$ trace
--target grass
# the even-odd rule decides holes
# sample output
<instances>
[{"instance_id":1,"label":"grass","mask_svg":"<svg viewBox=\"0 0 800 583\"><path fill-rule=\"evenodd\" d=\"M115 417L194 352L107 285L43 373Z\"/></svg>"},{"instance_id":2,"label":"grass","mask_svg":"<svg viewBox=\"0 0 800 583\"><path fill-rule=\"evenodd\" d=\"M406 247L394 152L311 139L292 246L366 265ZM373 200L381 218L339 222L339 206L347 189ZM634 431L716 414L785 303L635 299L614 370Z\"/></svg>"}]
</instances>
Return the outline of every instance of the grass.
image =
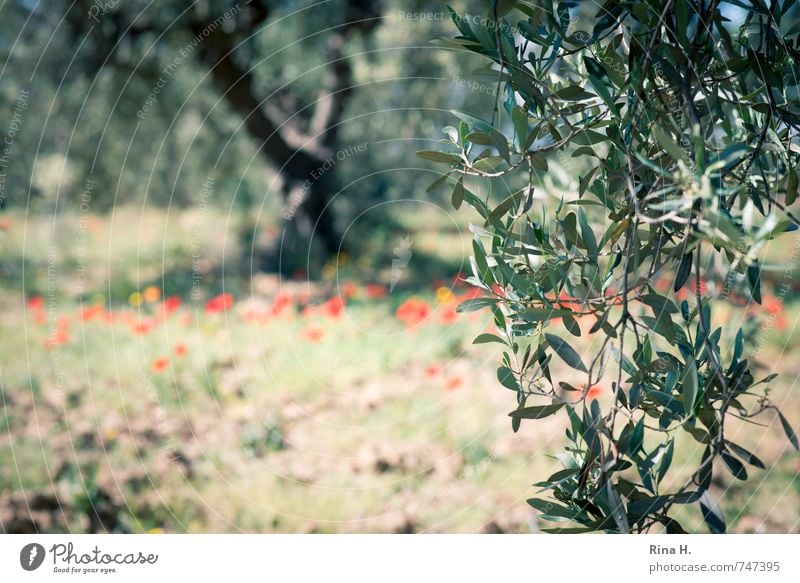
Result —
<instances>
[{"instance_id":1,"label":"grass","mask_svg":"<svg viewBox=\"0 0 800 583\"><path fill-rule=\"evenodd\" d=\"M537 494L531 485L561 467L550 457L561 450L566 420L559 416L526 424L514 435L507 414L514 406L514 396L498 384L494 373L499 354L494 345L471 346L471 340L489 326L486 313L452 316L446 295L436 290L464 260L469 236L440 218L403 216L397 222L411 233L412 256L398 285L383 297L369 297L364 284L377 281L388 285L393 273L391 255L366 265L355 257L312 284L259 276L255 280L225 279L237 300L229 310L208 314L203 301L189 301L191 242L198 232L196 216L119 210L113 219L93 218L92 242L79 254L75 221L59 225L56 244L48 247L50 222L16 217L4 234L6 283L0 294L0 376L3 412L0 421L0 516L4 530L164 532L526 532L532 513L524 500ZM720 469L713 485L734 532L798 532L800 515L800 467L777 423L765 428L740 425L730 430L740 444L757 451L769 470L751 470L751 481L738 483ZM782 308L789 329L771 329L757 359L783 373L773 384L772 395L795 424L800 414L791 351L797 347L791 331L799 310L791 304ZM233 263L240 252L231 233L237 223L209 215L202 232L204 299L220 290L223 259ZM282 292L317 304L346 291L346 306L339 316L316 312L264 316ZM162 319L160 299L130 307L129 295L150 285L183 296L183 305ZM412 295L423 299L433 310L424 321L410 328L396 317L397 308ZM695 444L681 441L675 451L676 484L687 475L700 453ZM693 531L705 531L696 505L680 509L679 519ZM44 295L43 320L23 302L34 293ZM59 325L68 330L68 339L46 349L45 345ZM74 287L77 266L87 268L83 295ZM104 308L83 321L81 309L98 301ZM56 250L58 268L48 275L48 248ZM733 308L722 309L720 324L740 314ZM443 261L431 261L438 247L447 250ZM145 333L135 327L153 318Z\"/></svg>"}]
</instances>

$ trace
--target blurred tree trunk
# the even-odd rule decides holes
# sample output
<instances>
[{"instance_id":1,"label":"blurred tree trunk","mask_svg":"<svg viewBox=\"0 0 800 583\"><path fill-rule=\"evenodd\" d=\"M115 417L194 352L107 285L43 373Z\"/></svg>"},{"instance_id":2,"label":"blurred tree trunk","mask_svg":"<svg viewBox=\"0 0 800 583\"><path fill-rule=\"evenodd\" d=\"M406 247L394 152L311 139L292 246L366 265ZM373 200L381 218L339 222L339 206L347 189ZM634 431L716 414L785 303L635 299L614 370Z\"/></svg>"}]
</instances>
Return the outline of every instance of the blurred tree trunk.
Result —
<instances>
[{"instance_id":1,"label":"blurred tree trunk","mask_svg":"<svg viewBox=\"0 0 800 583\"><path fill-rule=\"evenodd\" d=\"M228 104L243 117L248 132L261 144L260 152L268 163L278 171L281 177L278 189L284 206L282 235L276 249L272 249L254 258L255 267L274 271L280 258L286 256L305 257L312 248L327 258L339 253L342 243L330 203L336 187L335 165L320 171L327 161L335 159L338 143L338 132L346 102L352 92L352 63L343 52L349 36L356 33L369 34L374 30L380 19L380 0L358 0L346 2L345 21L328 32L327 72L320 96L314 104L312 117L306 131L301 131L293 121L294 112L282 110L277 103L280 99L263 97L255 90L252 72L236 59L236 49L243 40L254 33L260 25L268 20L270 11L267 1L253 2L247 14L237 15L237 26L231 30L212 24L219 14L196 9L192 22L192 33L199 35L213 28L199 48L200 58L208 68Z\"/></svg>"},{"instance_id":2,"label":"blurred tree trunk","mask_svg":"<svg viewBox=\"0 0 800 583\"><path fill-rule=\"evenodd\" d=\"M283 253L305 253L312 245L323 257L335 255L342 244L330 202L336 185L334 165L315 180L310 174L337 155L338 129L347 100L352 92L352 64L344 50L349 39L354 34L370 35L379 23L381 15L381 0L340 0L343 21L326 32L327 46L327 69L318 100L307 109L313 110L305 131L301 130L297 113L304 109L287 90L264 95L259 92L251 69L238 50L267 23L277 2L261 0L218 2L199 0L168 24L159 23L155 15L144 18L120 5L103 17L103 26L96 28L87 16L94 5L90 0L77 0L67 15L76 40L92 32L99 44L93 60L87 66L94 74L109 61L109 57L147 33L159 35L189 33L197 42L193 54L209 71L221 94L230 107L241 116L248 132L259 145L263 159L280 174L280 179L276 189L284 205ZM255 260L255 266L261 269L276 269L277 250L271 250ZM289 109L279 103L295 104Z\"/></svg>"}]
</instances>

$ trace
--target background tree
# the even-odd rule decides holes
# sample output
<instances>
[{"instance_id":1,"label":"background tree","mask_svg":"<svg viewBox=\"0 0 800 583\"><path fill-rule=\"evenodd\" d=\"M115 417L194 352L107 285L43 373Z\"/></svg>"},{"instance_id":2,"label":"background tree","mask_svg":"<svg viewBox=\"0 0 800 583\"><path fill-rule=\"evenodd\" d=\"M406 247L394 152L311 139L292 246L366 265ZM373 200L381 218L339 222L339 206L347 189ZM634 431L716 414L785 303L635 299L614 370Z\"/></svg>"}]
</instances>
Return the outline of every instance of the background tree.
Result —
<instances>
[{"instance_id":1,"label":"background tree","mask_svg":"<svg viewBox=\"0 0 800 583\"><path fill-rule=\"evenodd\" d=\"M660 524L668 532L684 531L672 514L674 505L697 503L711 532L725 532L725 520L708 491L719 461L736 479L748 479L747 466L765 468L757 456L731 440L731 418L747 421L773 411L792 445L799 448L792 425L768 398L771 375L756 381L757 329L732 329L714 318L714 305L743 286L747 302L761 303L763 253L769 244L798 228L793 208L798 193L798 32L794 2L636 1L608 0L596 11L593 3L495 1L487 16L451 14L460 34L444 44L488 58L502 97L485 119L459 112L460 126L447 128L444 150L417 152L421 157L448 166L437 184L451 183L453 205L469 204L483 219L474 229L471 284L486 290L486 296L460 305L462 312L490 307L498 333L481 335L475 342L498 342L505 347L498 381L516 393L518 406L510 415L515 432L523 420L566 414L568 447L558 457L565 468L537 484L554 497L528 500L546 518L578 522L577 531L645 532ZM682 486L665 491L677 435L697 440L702 456ZM580 175L578 191L544 196L549 163ZM474 194L482 184L501 191L500 204ZM582 383L556 369L554 359L576 370ZM778 298L788 293L788 283L777 280ZM568 335L589 339L573 349ZM613 398L601 405L600 392L609 388Z\"/></svg>"},{"instance_id":2,"label":"background tree","mask_svg":"<svg viewBox=\"0 0 800 583\"><path fill-rule=\"evenodd\" d=\"M274 190L279 192L286 207L283 242L291 252L303 252L302 243L316 238L327 255L335 255L343 242L336 230L333 212L328 206L334 190L333 172L325 171L317 180L310 180L311 174L336 155L339 131L345 104L353 89L352 62L344 50L350 35L371 33L380 21L381 7L377 0L361 0L345 3L340 18L328 29L321 51L324 82L314 100L307 104L300 104L298 97L284 86L262 84L254 72L269 58L254 54L249 47L261 28L268 23L276 3L261 0L247 2L213 2L171 3L143 15L143 8L137 4L121 5L101 27L95 27L91 16L94 4L86 1L75 3L68 15L73 27L75 41L86 35L92 35L94 62L88 64L93 75L109 58L123 66L132 64L115 53L125 39L126 44L144 42L151 46L170 36L191 37L186 47L197 47L194 60L207 68L222 97L239 116L267 162L277 170L278 182ZM305 10L313 19L313 8L307 6ZM272 28L273 34L279 34L280 24Z\"/></svg>"},{"instance_id":3,"label":"background tree","mask_svg":"<svg viewBox=\"0 0 800 583\"><path fill-rule=\"evenodd\" d=\"M94 181L91 206L94 213L129 203L182 207L196 205L209 175L215 179L212 204L244 210L250 222L242 226L243 247L256 247L255 268L276 269L273 244L263 244L266 227L284 234L283 271L306 265L308 237L315 228L314 264L324 264L338 250L345 226L373 202L424 193L427 176L402 169L414 166L413 149L401 148L401 140L414 138L416 128L440 125L442 103L487 99L487 94L454 86L448 71L455 54L435 52L425 42L440 21L398 22L400 12L419 10L424 2L374 1L283 2L278 0L243 2L223 0L194 2L44 3L13 2L6 6L0 26L0 57L4 65L2 93L9 119L19 91L32 87L25 127L15 145L14 163L9 167L6 206L31 206L31 210L71 209L89 177ZM339 163L307 182L311 174L342 148L369 141L371 148L345 163ZM345 246L367 240L368 233L348 237ZM25 30L26 43L17 42L19 30Z\"/></svg>"}]
</instances>

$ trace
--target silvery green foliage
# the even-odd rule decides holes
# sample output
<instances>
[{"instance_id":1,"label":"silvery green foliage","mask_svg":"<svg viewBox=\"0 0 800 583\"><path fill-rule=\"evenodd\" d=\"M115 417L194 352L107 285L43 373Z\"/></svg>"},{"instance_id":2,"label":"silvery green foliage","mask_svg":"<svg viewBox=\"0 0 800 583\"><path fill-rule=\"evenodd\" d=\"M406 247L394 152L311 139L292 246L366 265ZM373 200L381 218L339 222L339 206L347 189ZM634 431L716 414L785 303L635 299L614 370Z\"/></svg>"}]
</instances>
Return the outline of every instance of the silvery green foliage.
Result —
<instances>
[{"instance_id":1,"label":"silvery green foliage","mask_svg":"<svg viewBox=\"0 0 800 583\"><path fill-rule=\"evenodd\" d=\"M746 420L773 410L793 447L799 447L795 431L769 399L769 377L756 381L753 360L755 329L727 329L713 318L712 307L720 294L761 304L761 256L766 244L798 228L792 209L798 193L798 31L794 2L722 3L696 0L608 1L604 4L542 1L496 1L487 16L451 14L459 35L439 41L448 49L473 52L483 82L493 78L500 97L494 111L476 115L453 111L457 125L446 128L442 148L417 153L447 170L433 186L450 185L455 208L465 203L481 216L474 233L471 283L485 290L485 296L460 305L462 311L490 308L498 333L480 335L476 343L498 342L505 348L497 380L516 394L517 408L510 414L515 432L523 420L562 415L568 420L567 448L557 456L564 468L536 485L553 496L528 500L546 518L568 523L558 531L646 532L657 526L671 532L685 531L673 516L676 504L697 504L711 532L725 532L725 520L709 490L713 474L723 468L741 481L748 478L748 467L765 468L757 456L729 440L726 428L731 416ZM685 482L669 478L677 435L684 433L697 442L697 466ZM561 196L537 196L555 167L572 169L575 187ZM506 188L502 201L476 193ZM597 386L610 396L597 399Z\"/></svg>"}]
</instances>

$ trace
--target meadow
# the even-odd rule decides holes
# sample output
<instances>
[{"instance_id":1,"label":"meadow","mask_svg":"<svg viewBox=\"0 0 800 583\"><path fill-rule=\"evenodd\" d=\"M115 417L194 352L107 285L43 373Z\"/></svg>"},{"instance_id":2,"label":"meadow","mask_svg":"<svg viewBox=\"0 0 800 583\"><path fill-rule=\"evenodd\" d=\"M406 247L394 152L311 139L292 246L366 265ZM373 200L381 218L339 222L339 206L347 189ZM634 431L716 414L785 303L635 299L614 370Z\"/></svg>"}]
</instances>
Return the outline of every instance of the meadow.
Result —
<instances>
[{"instance_id":1,"label":"meadow","mask_svg":"<svg viewBox=\"0 0 800 583\"><path fill-rule=\"evenodd\" d=\"M120 207L108 216L27 217L21 212L5 214L0 237L3 248L0 329L2 415L0 421L0 527L7 532L526 532L542 527L525 501L538 491L531 483L560 468L554 457L562 447L566 419L558 416L511 431L509 415L515 396L496 381L497 349L471 341L492 327L485 312L457 313L454 306L477 293L463 282L471 239L465 225L436 210L399 216L402 234L382 233L374 245L394 252L340 257L312 277L301 272L289 277L247 272L246 250L234 234L243 218L218 212L199 219L196 211L168 212ZM758 452L768 469L752 469L750 482L737 482L725 472L716 473L713 489L720 494L731 532L800 532L800 459L790 451L777 420L764 416L765 427L735 424L730 438ZM771 396L794 422L800 416L796 363L798 306L791 298L768 295L761 315L729 298L719 300L718 323L760 326L765 332L755 358L764 374L781 373L771 384ZM695 463L702 450L692 441L676 446L674 467ZM705 532L698 509L693 506L682 509L681 522L696 532ZM592 394L608 400L608 387L599 386ZM554 332L564 333L563 324L553 321Z\"/></svg>"}]
</instances>

